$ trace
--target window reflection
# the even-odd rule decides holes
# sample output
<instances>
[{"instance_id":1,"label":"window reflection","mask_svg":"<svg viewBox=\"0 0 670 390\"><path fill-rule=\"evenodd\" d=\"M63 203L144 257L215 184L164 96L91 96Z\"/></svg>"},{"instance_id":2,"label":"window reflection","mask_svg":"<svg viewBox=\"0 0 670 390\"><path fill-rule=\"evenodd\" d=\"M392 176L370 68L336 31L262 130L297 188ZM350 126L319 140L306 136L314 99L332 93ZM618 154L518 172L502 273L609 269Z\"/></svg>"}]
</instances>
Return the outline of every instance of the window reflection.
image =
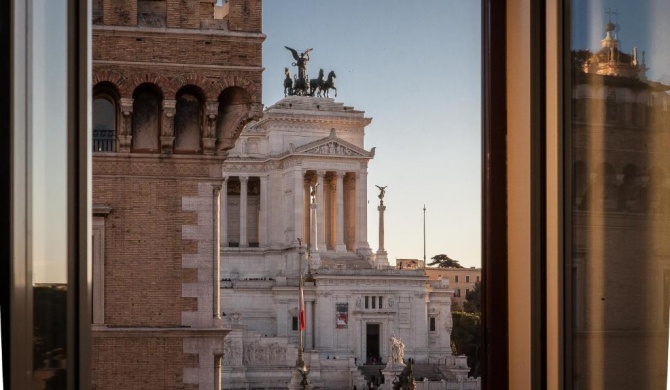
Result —
<instances>
[{"instance_id":1,"label":"window reflection","mask_svg":"<svg viewBox=\"0 0 670 390\"><path fill-rule=\"evenodd\" d=\"M67 351L66 325L67 313L66 297L68 289L67 267L68 219L67 163L68 151L68 96L67 49L67 3L62 1L32 0L29 4L31 11L28 21L29 34L28 97L28 131L30 143L28 147L27 164L29 172L27 201L30 206L28 226L29 238L27 251L32 264L33 300L33 389L65 389Z\"/></svg>"},{"instance_id":2,"label":"window reflection","mask_svg":"<svg viewBox=\"0 0 670 390\"><path fill-rule=\"evenodd\" d=\"M670 216L665 205L670 189L670 183L664 173L668 168L667 148L670 143L668 104L670 85L666 80L668 52L663 52L659 32L666 27L628 17L628 10L606 10L578 1L573 8L571 127L569 142L572 148L570 165L572 194L572 225L571 292L571 356L568 380L574 389L593 389L666 388L668 321L668 273L670 269L670 248L667 237L670 232ZM635 14L670 14L668 5L635 4ZM594 36L597 27L601 28L599 38ZM601 46L590 50L599 41Z\"/></svg>"}]
</instances>

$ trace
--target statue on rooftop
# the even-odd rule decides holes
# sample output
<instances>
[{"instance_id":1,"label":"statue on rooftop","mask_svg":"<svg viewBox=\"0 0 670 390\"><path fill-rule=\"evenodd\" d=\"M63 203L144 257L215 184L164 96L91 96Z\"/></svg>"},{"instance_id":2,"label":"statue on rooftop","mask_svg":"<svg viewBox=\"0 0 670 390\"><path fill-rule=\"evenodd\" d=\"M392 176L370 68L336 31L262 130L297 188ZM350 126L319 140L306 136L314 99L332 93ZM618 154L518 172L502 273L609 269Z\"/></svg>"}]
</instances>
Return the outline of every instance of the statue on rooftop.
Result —
<instances>
[{"instance_id":1,"label":"statue on rooftop","mask_svg":"<svg viewBox=\"0 0 670 390\"><path fill-rule=\"evenodd\" d=\"M299 54L296 50L286 46L284 47L289 50L292 54L296 62L291 65L298 67L298 79L305 80L307 76L307 64L310 59L309 56L309 52L313 50L312 48L308 49L303 52Z\"/></svg>"}]
</instances>

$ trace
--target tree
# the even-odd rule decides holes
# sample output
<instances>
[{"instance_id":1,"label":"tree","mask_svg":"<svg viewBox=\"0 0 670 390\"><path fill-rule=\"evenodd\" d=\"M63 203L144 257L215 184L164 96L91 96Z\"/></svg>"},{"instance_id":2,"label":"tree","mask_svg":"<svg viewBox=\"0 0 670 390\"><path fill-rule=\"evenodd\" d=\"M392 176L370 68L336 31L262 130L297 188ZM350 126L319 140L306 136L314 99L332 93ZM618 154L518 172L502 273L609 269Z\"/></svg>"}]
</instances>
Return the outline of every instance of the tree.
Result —
<instances>
[{"instance_id":1,"label":"tree","mask_svg":"<svg viewBox=\"0 0 670 390\"><path fill-rule=\"evenodd\" d=\"M481 317L479 313L456 312L452 312L453 326L451 336L452 351L454 355L467 355L467 363L470 368L469 375L473 377L480 377L481 355Z\"/></svg>"},{"instance_id":2,"label":"tree","mask_svg":"<svg viewBox=\"0 0 670 390\"><path fill-rule=\"evenodd\" d=\"M481 283L482 282L478 281L474 284L474 288L466 293L466 301L463 306L465 311L471 313L481 313Z\"/></svg>"},{"instance_id":3,"label":"tree","mask_svg":"<svg viewBox=\"0 0 670 390\"><path fill-rule=\"evenodd\" d=\"M448 255L444 254L439 254L431 257L432 262L427 265L431 266L436 265L441 268L464 268L460 265L458 260L451 259Z\"/></svg>"}]
</instances>

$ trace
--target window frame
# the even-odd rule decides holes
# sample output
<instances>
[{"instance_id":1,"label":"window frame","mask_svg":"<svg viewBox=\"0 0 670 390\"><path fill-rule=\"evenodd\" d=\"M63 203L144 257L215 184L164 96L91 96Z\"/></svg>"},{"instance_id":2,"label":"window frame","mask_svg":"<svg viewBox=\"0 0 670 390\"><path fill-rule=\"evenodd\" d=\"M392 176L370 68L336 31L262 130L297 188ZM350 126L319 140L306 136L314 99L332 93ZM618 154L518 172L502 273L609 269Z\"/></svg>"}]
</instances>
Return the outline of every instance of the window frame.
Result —
<instances>
[{"instance_id":1,"label":"window frame","mask_svg":"<svg viewBox=\"0 0 670 390\"><path fill-rule=\"evenodd\" d=\"M30 2L21 0L11 0L0 5L0 48L3 54L2 64L10 71L0 75L0 89L8 100L0 104L9 115L0 115L0 126L9 129L0 144L7 153L2 153L3 162L0 179L8 192L1 192L9 201L1 203L9 209L0 223L2 235L10 241L5 249L9 254L0 279L2 287L2 308L3 382L4 388L31 388L33 384L33 334L32 257L29 249L32 244L28 221L32 205L28 185L33 169L28 158L33 145L30 135L29 113L33 104L29 95L30 72L27 68L31 57L29 42L29 24L34 11ZM68 80L66 121L67 125L67 182L63 183L68 193L66 216L67 264L66 328L67 370L67 390L88 389L91 375L90 356L90 213L91 207L90 192L91 147L90 122L91 96L90 7L89 2L69 0L63 3L67 16L66 46L62 52L65 60Z\"/></svg>"}]
</instances>

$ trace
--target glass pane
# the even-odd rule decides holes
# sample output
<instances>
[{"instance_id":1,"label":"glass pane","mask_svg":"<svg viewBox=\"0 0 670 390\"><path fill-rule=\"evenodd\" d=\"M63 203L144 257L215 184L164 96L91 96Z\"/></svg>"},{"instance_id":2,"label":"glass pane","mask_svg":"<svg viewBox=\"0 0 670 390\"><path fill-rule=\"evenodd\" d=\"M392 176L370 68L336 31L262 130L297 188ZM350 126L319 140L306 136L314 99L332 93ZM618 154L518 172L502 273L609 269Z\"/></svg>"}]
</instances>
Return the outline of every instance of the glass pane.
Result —
<instances>
[{"instance_id":1,"label":"glass pane","mask_svg":"<svg viewBox=\"0 0 670 390\"><path fill-rule=\"evenodd\" d=\"M28 161L31 176L28 181L31 210L28 224L30 257L32 261L34 312L33 360L35 389L65 388L66 348L67 240L67 104L68 100L67 57L67 1L35 0L29 3L29 64L29 133L30 147Z\"/></svg>"},{"instance_id":2,"label":"glass pane","mask_svg":"<svg viewBox=\"0 0 670 390\"><path fill-rule=\"evenodd\" d=\"M607 3L612 9L605 8L605 2L573 1L572 9L570 74L571 78L571 115L568 132L570 185L571 253L568 290L569 312L569 365L567 381L575 389L660 389L666 386L668 343L668 293L667 276L670 271L670 210L668 201L670 193L668 146L670 142L668 106L670 85L670 51L666 43L670 29L665 20L670 16L670 3L653 1Z\"/></svg>"}]
</instances>

